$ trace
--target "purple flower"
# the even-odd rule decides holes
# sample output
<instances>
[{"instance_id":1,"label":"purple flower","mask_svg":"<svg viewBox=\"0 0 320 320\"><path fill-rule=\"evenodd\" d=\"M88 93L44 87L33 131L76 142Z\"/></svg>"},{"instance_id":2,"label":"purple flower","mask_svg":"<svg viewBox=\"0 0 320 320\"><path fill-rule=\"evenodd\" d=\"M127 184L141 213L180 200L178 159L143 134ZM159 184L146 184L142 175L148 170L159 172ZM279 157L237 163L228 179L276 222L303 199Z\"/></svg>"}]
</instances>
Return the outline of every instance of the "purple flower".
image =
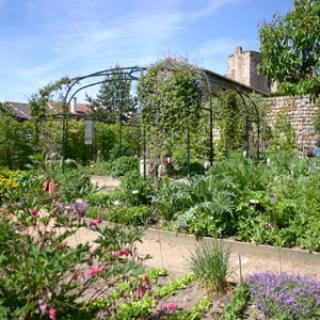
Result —
<instances>
[{"instance_id":1,"label":"purple flower","mask_svg":"<svg viewBox=\"0 0 320 320\"><path fill-rule=\"evenodd\" d=\"M314 279L306 276L299 276L292 274L278 274L267 272L254 274L248 277L247 282L250 288L252 297L254 298L257 308L263 312L267 318L289 318L293 320L308 319L315 319L320 310L320 283Z\"/></svg>"},{"instance_id":2,"label":"purple flower","mask_svg":"<svg viewBox=\"0 0 320 320\"><path fill-rule=\"evenodd\" d=\"M73 213L77 215L82 216L84 215L89 206L86 202L81 199L77 199L74 203L70 204L69 209L73 211Z\"/></svg>"}]
</instances>

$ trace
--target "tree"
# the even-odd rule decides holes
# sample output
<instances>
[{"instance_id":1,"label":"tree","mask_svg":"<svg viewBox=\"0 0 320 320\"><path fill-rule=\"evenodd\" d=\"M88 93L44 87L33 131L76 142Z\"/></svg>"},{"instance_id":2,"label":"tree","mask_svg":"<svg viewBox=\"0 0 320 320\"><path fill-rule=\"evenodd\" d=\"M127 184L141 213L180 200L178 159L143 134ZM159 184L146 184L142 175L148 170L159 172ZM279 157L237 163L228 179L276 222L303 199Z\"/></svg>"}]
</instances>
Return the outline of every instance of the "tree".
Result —
<instances>
[{"instance_id":1,"label":"tree","mask_svg":"<svg viewBox=\"0 0 320 320\"><path fill-rule=\"evenodd\" d=\"M259 32L261 45L262 61L259 67L261 72L271 78L280 82L280 91L292 94L305 94L309 93L318 96L320 93L320 0L295 0L293 9L284 16L274 15L273 21L262 25Z\"/></svg>"},{"instance_id":2,"label":"tree","mask_svg":"<svg viewBox=\"0 0 320 320\"><path fill-rule=\"evenodd\" d=\"M100 88L96 98L87 97L87 101L89 102L90 106L94 113L95 120L107 123L126 123L133 117L136 111L136 100L130 95L131 87L131 82L125 79L125 75L118 64L112 72L111 75L106 77L106 82L103 83Z\"/></svg>"}]
</instances>

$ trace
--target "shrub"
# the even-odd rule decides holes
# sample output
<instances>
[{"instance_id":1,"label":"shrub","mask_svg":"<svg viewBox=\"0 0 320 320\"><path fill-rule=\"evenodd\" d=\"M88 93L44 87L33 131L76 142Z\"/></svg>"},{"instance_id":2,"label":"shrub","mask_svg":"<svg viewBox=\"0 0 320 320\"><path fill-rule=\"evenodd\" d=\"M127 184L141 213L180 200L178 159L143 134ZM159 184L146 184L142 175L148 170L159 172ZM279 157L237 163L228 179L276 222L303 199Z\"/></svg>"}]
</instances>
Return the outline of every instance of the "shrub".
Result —
<instances>
[{"instance_id":1,"label":"shrub","mask_svg":"<svg viewBox=\"0 0 320 320\"><path fill-rule=\"evenodd\" d=\"M0 266L0 318L4 320L9 319L56 319L68 320L73 319L91 319L91 315L84 311L84 296L86 296L86 303L90 303L90 299L94 299L94 294L86 295L87 291L97 287L97 282L103 281L105 287L111 286L117 276L140 270L141 266L136 263L138 257L134 255L133 243L141 238L141 231L136 229L128 229L124 230L118 227L99 228L99 220L93 221L89 224L99 235L95 242L99 245L94 249L87 244L78 244L72 247L68 246L66 239L76 233L80 227L85 227L82 218L86 207L85 203L78 201L70 205L57 207L50 213L44 215L33 208L15 215L13 221L0 216L0 249L1 253ZM125 248L125 255L119 259L117 253Z\"/></svg>"},{"instance_id":2,"label":"shrub","mask_svg":"<svg viewBox=\"0 0 320 320\"><path fill-rule=\"evenodd\" d=\"M132 207L116 207L108 212L107 215L109 219L113 222L122 224L131 225L145 225L147 222L150 215L150 207L141 205L142 206Z\"/></svg>"},{"instance_id":3,"label":"shrub","mask_svg":"<svg viewBox=\"0 0 320 320\"><path fill-rule=\"evenodd\" d=\"M221 243L213 245L207 243L203 243L196 251L196 253L192 256L191 261L191 268L194 274L196 280L197 280L205 286L208 291L214 290L219 293L224 292L227 286L227 278L229 274L228 270L229 252L223 250Z\"/></svg>"},{"instance_id":4,"label":"shrub","mask_svg":"<svg viewBox=\"0 0 320 320\"><path fill-rule=\"evenodd\" d=\"M203 165L199 163L195 162L191 163L190 162L190 167L187 166L189 165L185 165L181 168L180 172L183 176L187 176L188 174L193 175L201 175L205 173L205 169Z\"/></svg>"},{"instance_id":5,"label":"shrub","mask_svg":"<svg viewBox=\"0 0 320 320\"><path fill-rule=\"evenodd\" d=\"M89 174L96 175L110 175L112 171L112 164L111 162L103 161L98 161L96 162L91 164L85 167L85 169Z\"/></svg>"},{"instance_id":6,"label":"shrub","mask_svg":"<svg viewBox=\"0 0 320 320\"><path fill-rule=\"evenodd\" d=\"M247 280L250 290L252 299L254 300L258 309L262 311L267 318L289 320L301 320L320 319L320 283L312 278L305 276L299 276L287 274L278 274L267 272L265 273L259 273L251 275Z\"/></svg>"},{"instance_id":7,"label":"shrub","mask_svg":"<svg viewBox=\"0 0 320 320\"><path fill-rule=\"evenodd\" d=\"M108 206L110 198L108 193L102 192L97 192L95 193L90 193L90 194L86 196L86 199L91 206L105 207Z\"/></svg>"},{"instance_id":8,"label":"shrub","mask_svg":"<svg viewBox=\"0 0 320 320\"><path fill-rule=\"evenodd\" d=\"M57 184L57 188L59 196L61 201L65 202L69 202L77 198L84 198L86 195L95 191L95 187L91 183L89 175L77 169L68 169L63 174L61 170L57 171L54 176L54 179Z\"/></svg>"},{"instance_id":9,"label":"shrub","mask_svg":"<svg viewBox=\"0 0 320 320\"><path fill-rule=\"evenodd\" d=\"M145 181L143 177L136 171L131 171L126 174L121 182L120 188L125 196L125 201L130 205L150 204L151 200L151 196L152 190L150 185L148 181Z\"/></svg>"},{"instance_id":10,"label":"shrub","mask_svg":"<svg viewBox=\"0 0 320 320\"><path fill-rule=\"evenodd\" d=\"M124 156L123 157L117 158L117 159L113 161L112 166L112 172L111 172L113 176L123 176L127 173L131 171L137 171L138 173L139 167L139 162L138 158L134 157Z\"/></svg>"}]
</instances>

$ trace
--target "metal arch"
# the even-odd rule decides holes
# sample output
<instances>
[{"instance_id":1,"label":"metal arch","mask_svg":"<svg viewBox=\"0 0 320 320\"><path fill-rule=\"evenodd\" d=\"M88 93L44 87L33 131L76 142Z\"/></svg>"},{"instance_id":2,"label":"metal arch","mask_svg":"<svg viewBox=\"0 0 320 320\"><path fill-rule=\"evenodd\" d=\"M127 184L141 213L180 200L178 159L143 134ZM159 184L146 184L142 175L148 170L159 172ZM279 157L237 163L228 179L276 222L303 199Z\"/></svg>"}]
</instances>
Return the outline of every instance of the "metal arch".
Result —
<instances>
[{"instance_id":1,"label":"metal arch","mask_svg":"<svg viewBox=\"0 0 320 320\"><path fill-rule=\"evenodd\" d=\"M248 106L243 96L244 95L248 98L254 108L255 114L256 114L257 132L257 138L258 142L257 147L257 159L259 162L260 156L260 116L258 108L255 102L252 100L250 95L246 93L241 92L238 90L236 90L236 91L242 100L246 107L248 107ZM249 141L247 141L247 150L249 156Z\"/></svg>"},{"instance_id":2,"label":"metal arch","mask_svg":"<svg viewBox=\"0 0 320 320\"><path fill-rule=\"evenodd\" d=\"M212 90L211 85L208 74L203 70L200 71L204 74L204 75L206 79L209 97L209 117L210 143L210 159L209 159L211 167L213 164L214 151L213 144L213 112L214 114L212 95Z\"/></svg>"},{"instance_id":3,"label":"metal arch","mask_svg":"<svg viewBox=\"0 0 320 320\"><path fill-rule=\"evenodd\" d=\"M132 67L125 67L113 68L107 69L86 75L72 78L70 83L67 87L66 93L63 98L63 138L62 140L63 146L62 170L64 174L65 165L67 150L67 142L68 112L68 107L71 102L73 97L79 92L87 88L108 82L115 81L107 78L107 77L116 74L113 72L117 71L124 78L116 79L119 80L134 81L139 79L139 76L135 75L139 71L140 75L147 69L144 67L134 66ZM77 84L84 80L98 77L104 77L104 79L90 84L85 85L81 87L76 90L71 94L72 91Z\"/></svg>"}]
</instances>

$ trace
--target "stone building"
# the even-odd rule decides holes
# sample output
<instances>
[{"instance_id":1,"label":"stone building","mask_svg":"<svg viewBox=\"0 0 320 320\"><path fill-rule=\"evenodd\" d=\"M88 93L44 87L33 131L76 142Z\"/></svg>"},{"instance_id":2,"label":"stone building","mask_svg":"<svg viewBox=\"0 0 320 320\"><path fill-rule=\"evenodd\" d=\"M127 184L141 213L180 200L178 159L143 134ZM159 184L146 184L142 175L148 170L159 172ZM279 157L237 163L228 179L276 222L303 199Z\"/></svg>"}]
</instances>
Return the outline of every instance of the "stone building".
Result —
<instances>
[{"instance_id":1,"label":"stone building","mask_svg":"<svg viewBox=\"0 0 320 320\"><path fill-rule=\"evenodd\" d=\"M234 54L228 57L228 64L227 77L250 87L258 91L266 94L271 92L272 83L271 79L270 79L265 76L258 73L257 67L261 60L261 53L254 51L243 51L241 47L237 47Z\"/></svg>"}]
</instances>

